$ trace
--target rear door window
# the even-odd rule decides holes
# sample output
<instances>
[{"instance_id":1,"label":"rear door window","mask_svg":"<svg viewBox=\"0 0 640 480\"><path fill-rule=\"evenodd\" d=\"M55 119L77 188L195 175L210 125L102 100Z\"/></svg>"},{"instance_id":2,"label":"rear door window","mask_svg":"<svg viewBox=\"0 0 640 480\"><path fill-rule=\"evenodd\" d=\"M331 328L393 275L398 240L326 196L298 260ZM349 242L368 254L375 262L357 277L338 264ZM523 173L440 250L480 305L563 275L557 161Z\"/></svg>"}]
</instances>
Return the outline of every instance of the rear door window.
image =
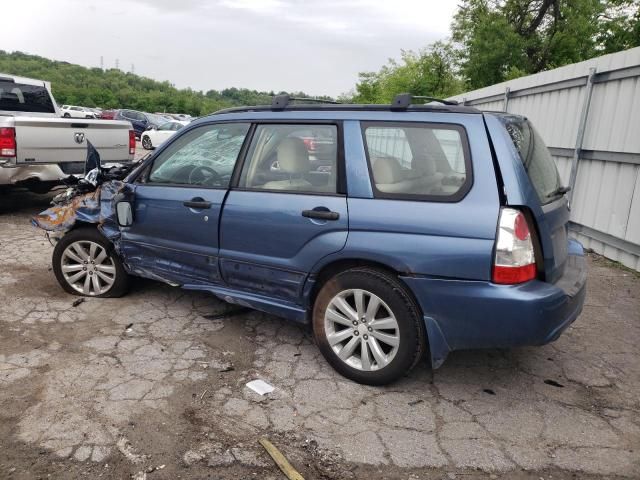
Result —
<instances>
[{"instance_id":1,"label":"rear door window","mask_svg":"<svg viewBox=\"0 0 640 480\"><path fill-rule=\"evenodd\" d=\"M257 126L239 181L239 188L260 190L333 194L337 193L338 168L338 129L336 125L315 125L295 124L289 125L266 124Z\"/></svg>"},{"instance_id":2,"label":"rear door window","mask_svg":"<svg viewBox=\"0 0 640 480\"><path fill-rule=\"evenodd\" d=\"M365 122L362 126L375 196L383 198L412 199L420 199L440 201L456 201L462 198L471 186L471 162L465 129L459 125L441 124Z\"/></svg>"},{"instance_id":3,"label":"rear door window","mask_svg":"<svg viewBox=\"0 0 640 480\"><path fill-rule=\"evenodd\" d=\"M519 154L521 160L534 188L537 193L542 204L550 203L562 195L561 189L562 185L555 162L541 137L528 120L518 118L513 121L507 121L506 128Z\"/></svg>"},{"instance_id":4,"label":"rear door window","mask_svg":"<svg viewBox=\"0 0 640 480\"><path fill-rule=\"evenodd\" d=\"M55 108L48 90L43 86L31 85L23 84L0 80L0 110L9 111L15 111L39 113L55 113Z\"/></svg>"}]
</instances>

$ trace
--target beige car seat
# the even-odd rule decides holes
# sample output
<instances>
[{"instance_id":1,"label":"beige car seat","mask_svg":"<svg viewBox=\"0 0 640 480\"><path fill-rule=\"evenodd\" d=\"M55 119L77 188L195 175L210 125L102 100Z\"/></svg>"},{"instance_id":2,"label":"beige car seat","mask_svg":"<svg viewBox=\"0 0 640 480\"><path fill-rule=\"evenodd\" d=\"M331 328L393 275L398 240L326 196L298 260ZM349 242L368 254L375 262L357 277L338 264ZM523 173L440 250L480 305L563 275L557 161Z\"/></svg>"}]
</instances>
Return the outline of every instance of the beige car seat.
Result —
<instances>
[{"instance_id":1,"label":"beige car seat","mask_svg":"<svg viewBox=\"0 0 640 480\"><path fill-rule=\"evenodd\" d=\"M435 187L439 185L443 177L442 173L435 172L435 167L425 165L419 170L403 169L397 159L388 157L375 159L373 166L373 174L377 189L382 192L389 193L427 194Z\"/></svg>"},{"instance_id":2,"label":"beige car seat","mask_svg":"<svg viewBox=\"0 0 640 480\"><path fill-rule=\"evenodd\" d=\"M290 175L288 179L268 182L262 185L262 188L273 190L312 190L312 184L303 178L303 175L309 173L311 166L307 149L302 139L292 137L284 139L277 148L277 160L280 172Z\"/></svg>"}]
</instances>

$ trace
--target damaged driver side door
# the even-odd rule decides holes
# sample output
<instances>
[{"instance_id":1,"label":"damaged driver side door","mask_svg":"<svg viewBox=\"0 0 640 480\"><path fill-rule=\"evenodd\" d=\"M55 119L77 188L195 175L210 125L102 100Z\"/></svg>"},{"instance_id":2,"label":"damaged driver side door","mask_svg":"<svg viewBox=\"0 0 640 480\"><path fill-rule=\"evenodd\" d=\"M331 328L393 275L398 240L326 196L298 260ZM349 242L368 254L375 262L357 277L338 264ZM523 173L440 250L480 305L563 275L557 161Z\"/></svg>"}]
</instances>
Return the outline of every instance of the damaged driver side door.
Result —
<instances>
[{"instance_id":1,"label":"damaged driver side door","mask_svg":"<svg viewBox=\"0 0 640 480\"><path fill-rule=\"evenodd\" d=\"M236 162L250 127L249 123L225 123L192 127L180 134L156 154L150 166L137 180L135 187L134 211L132 225L122 228L122 249L127 266L134 273L141 276L178 284L206 284L217 283L221 280L218 266L219 236L218 228L220 213Z\"/></svg>"}]
</instances>

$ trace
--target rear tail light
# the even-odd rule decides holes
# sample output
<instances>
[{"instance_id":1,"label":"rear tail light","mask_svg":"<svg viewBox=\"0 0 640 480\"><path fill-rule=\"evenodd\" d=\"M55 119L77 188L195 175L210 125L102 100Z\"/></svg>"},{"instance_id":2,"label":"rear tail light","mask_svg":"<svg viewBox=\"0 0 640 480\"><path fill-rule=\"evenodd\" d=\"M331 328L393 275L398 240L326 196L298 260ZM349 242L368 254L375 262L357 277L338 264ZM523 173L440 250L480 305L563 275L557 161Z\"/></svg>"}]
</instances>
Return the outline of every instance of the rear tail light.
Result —
<instances>
[{"instance_id":1,"label":"rear tail light","mask_svg":"<svg viewBox=\"0 0 640 480\"><path fill-rule=\"evenodd\" d=\"M536 270L535 253L531 236L530 228L524 215L521 211L511 208L501 208L492 276L493 283L504 284L516 284L525 282L536 278Z\"/></svg>"},{"instance_id":2,"label":"rear tail light","mask_svg":"<svg viewBox=\"0 0 640 480\"><path fill-rule=\"evenodd\" d=\"M11 127L4 127L0 129L0 157L16 157L16 150L17 150L15 134L15 129Z\"/></svg>"},{"instance_id":3,"label":"rear tail light","mask_svg":"<svg viewBox=\"0 0 640 480\"><path fill-rule=\"evenodd\" d=\"M136 147L136 142L135 131L133 130L129 130L129 154L134 156Z\"/></svg>"}]
</instances>

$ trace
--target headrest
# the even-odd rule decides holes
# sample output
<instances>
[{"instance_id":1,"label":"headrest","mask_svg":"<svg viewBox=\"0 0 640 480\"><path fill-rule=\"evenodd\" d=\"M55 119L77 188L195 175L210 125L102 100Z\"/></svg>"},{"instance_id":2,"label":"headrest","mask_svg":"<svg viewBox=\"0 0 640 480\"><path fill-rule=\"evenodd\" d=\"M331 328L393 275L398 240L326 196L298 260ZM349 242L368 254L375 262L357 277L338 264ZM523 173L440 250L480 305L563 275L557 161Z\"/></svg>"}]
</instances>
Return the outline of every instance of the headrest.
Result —
<instances>
[{"instance_id":1,"label":"headrest","mask_svg":"<svg viewBox=\"0 0 640 480\"><path fill-rule=\"evenodd\" d=\"M278 145L277 152L277 158L280 170L283 172L292 174L309 172L311 168L307 149L302 139L291 137L285 139Z\"/></svg>"},{"instance_id":2,"label":"headrest","mask_svg":"<svg viewBox=\"0 0 640 480\"><path fill-rule=\"evenodd\" d=\"M401 171L402 169L400 164L396 159L385 157L376 160L373 164L373 173L375 182L379 184L389 184L398 182L402 180Z\"/></svg>"}]
</instances>

